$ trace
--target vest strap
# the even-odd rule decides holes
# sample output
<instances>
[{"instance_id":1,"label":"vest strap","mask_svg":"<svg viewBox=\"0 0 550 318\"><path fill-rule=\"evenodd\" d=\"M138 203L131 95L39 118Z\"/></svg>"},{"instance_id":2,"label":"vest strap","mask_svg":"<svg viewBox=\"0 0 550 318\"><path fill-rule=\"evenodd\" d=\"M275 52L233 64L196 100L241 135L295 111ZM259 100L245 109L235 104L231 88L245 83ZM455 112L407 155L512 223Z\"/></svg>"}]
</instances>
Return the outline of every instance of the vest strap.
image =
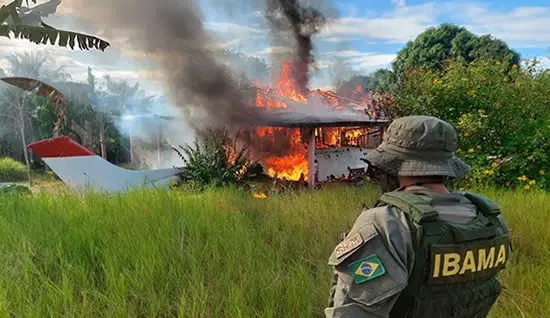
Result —
<instances>
[{"instance_id":1,"label":"vest strap","mask_svg":"<svg viewBox=\"0 0 550 318\"><path fill-rule=\"evenodd\" d=\"M501 212L500 208L492 201L486 197L480 194L468 192L459 192L463 195L473 203L486 217L491 218L491 216L496 216L502 213Z\"/></svg>"},{"instance_id":2,"label":"vest strap","mask_svg":"<svg viewBox=\"0 0 550 318\"><path fill-rule=\"evenodd\" d=\"M397 191L395 192L391 192L385 193L379 198L379 202L383 202L396 207L400 210L409 215L415 223L420 224L427 221L437 220L438 216L438 212L427 202L420 197L413 193L402 191Z\"/></svg>"}]
</instances>

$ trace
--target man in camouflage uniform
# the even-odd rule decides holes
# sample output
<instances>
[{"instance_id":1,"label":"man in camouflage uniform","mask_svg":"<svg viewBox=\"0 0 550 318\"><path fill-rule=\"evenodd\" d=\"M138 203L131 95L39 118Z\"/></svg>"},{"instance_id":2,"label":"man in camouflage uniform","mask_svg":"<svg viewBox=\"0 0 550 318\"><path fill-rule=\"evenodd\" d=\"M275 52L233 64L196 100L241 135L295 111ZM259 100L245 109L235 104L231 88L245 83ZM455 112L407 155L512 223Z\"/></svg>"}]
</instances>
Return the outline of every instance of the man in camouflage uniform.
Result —
<instances>
[{"instance_id":1,"label":"man in camouflage uniform","mask_svg":"<svg viewBox=\"0 0 550 318\"><path fill-rule=\"evenodd\" d=\"M337 245L329 259L329 265L334 266L335 275L328 307L324 310L326 317L462 317L466 318L486 317L500 294L502 288L496 276L505 266L510 256L511 248L508 238L508 230L497 205L479 194L469 193L449 192L444 184L448 180L461 178L470 171L470 167L454 155L457 145L457 133L449 123L430 116L410 116L397 119L390 124L379 147L367 155L370 172L378 182L382 184L385 191L374 208L363 211L343 241Z\"/></svg>"}]
</instances>

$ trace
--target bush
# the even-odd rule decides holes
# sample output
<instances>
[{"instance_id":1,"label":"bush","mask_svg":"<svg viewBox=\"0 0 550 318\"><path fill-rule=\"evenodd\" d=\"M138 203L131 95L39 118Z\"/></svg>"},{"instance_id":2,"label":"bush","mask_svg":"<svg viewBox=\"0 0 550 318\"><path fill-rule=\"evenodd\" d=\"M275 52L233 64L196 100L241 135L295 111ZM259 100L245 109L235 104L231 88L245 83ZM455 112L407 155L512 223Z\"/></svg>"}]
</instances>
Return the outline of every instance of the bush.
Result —
<instances>
[{"instance_id":1,"label":"bush","mask_svg":"<svg viewBox=\"0 0 550 318\"><path fill-rule=\"evenodd\" d=\"M182 182L176 186L186 189L201 190L208 186L218 187L235 185L240 186L245 186L244 179L247 175L249 169L250 163L247 158L247 146L238 149L236 143L237 138L231 139L226 130L209 130L202 138L198 137L192 145L179 146L179 149L174 149L179 155L185 163L185 167L181 168L180 178Z\"/></svg>"},{"instance_id":2,"label":"bush","mask_svg":"<svg viewBox=\"0 0 550 318\"><path fill-rule=\"evenodd\" d=\"M27 180L26 167L25 165L19 162L12 159L13 158L0 158L0 182L10 182L25 181Z\"/></svg>"},{"instance_id":3,"label":"bush","mask_svg":"<svg viewBox=\"0 0 550 318\"><path fill-rule=\"evenodd\" d=\"M390 111L394 116L413 115L432 115L448 121L455 126L460 136L458 154L473 166L473 172L467 181L471 184L480 184L522 188L526 190L537 188L548 190L550 186L550 174L546 171L550 165L550 153L545 149L550 149L550 98L550 72L533 72L535 64L529 65L525 68L514 67L510 70L507 66L499 62L484 62L467 64L450 62L444 70L440 72L417 69L407 72L405 84L394 94L398 105Z\"/></svg>"}]
</instances>

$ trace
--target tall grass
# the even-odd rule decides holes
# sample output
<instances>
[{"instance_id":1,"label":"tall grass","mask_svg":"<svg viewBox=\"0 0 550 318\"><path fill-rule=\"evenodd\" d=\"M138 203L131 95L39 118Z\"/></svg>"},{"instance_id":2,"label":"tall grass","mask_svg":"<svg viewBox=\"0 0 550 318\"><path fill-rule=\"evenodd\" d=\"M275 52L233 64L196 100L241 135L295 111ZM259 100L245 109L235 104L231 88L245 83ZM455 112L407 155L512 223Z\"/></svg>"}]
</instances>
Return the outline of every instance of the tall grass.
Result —
<instances>
[{"instance_id":1,"label":"tall grass","mask_svg":"<svg viewBox=\"0 0 550 318\"><path fill-rule=\"evenodd\" d=\"M14 182L23 181L27 180L27 172L26 167L24 164L7 157L2 157L4 158L0 158L0 182Z\"/></svg>"},{"instance_id":2,"label":"tall grass","mask_svg":"<svg viewBox=\"0 0 550 318\"><path fill-rule=\"evenodd\" d=\"M24 200L13 197L0 197L0 310L4 316L41 317L49 316L124 317L178 316L185 317L322 317L327 300L331 274L327 259L341 232L349 229L360 212L363 203L370 204L376 199L377 192L353 188L338 188L327 190L271 197L265 200L252 199L249 194L230 189L210 191L201 194L161 191L134 192L123 196L89 195L83 198L65 194L56 197L43 194ZM493 192L487 193L502 204L513 234L514 254L511 266L501 278L508 288L493 312L494 317L541 317L550 314L549 266L545 261L550 259L550 220L546 217L550 212L550 195Z\"/></svg>"}]
</instances>

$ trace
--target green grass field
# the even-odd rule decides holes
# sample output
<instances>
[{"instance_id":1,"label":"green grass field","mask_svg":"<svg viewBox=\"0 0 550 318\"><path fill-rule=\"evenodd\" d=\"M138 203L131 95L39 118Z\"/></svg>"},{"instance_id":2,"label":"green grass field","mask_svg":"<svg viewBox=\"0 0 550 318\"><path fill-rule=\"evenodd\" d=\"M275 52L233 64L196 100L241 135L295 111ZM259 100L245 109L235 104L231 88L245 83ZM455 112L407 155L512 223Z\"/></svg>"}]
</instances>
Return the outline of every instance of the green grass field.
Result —
<instances>
[{"instance_id":1,"label":"green grass field","mask_svg":"<svg viewBox=\"0 0 550 318\"><path fill-rule=\"evenodd\" d=\"M364 203L369 204L375 200L377 192L356 188L340 188L270 197L265 200L254 199L249 194L231 190L210 191L203 194L162 191L133 193L110 197L91 195L84 198L65 193L49 194L43 190L52 186L42 184L34 198L0 197L0 311L3 316L34 317L62 316L75 317L163 317L170 316L193 317L322 317L327 300L331 274L327 259L341 232L349 230ZM483 191L502 205L512 233L514 253L511 265L502 277L506 289L491 317L550 317L550 247L550 195L506 192Z\"/></svg>"}]
</instances>

